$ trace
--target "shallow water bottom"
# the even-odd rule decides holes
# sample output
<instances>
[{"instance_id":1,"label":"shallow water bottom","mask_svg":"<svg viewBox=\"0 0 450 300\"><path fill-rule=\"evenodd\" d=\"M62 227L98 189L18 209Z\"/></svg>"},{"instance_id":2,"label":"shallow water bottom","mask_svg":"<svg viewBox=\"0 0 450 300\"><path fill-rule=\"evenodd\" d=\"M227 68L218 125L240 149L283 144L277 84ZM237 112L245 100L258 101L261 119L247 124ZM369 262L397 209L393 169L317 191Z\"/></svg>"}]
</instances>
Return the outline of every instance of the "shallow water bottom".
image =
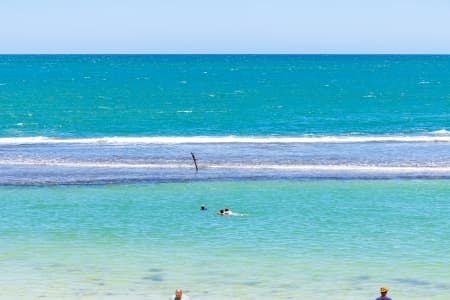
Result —
<instances>
[{"instance_id":1,"label":"shallow water bottom","mask_svg":"<svg viewBox=\"0 0 450 300\"><path fill-rule=\"evenodd\" d=\"M337 298L348 299L375 298L381 285L389 287L391 298L426 299L438 300L448 298L450 270L450 240L448 219L450 182L443 180L343 181L320 181L244 181L127 185L27 187L0 187L0 299L167 299L176 288L181 288L193 299L298 299L302 298L319 299ZM246 215L239 217L217 216L214 211L227 206ZM198 208L203 202L210 209L202 213Z\"/></svg>"}]
</instances>

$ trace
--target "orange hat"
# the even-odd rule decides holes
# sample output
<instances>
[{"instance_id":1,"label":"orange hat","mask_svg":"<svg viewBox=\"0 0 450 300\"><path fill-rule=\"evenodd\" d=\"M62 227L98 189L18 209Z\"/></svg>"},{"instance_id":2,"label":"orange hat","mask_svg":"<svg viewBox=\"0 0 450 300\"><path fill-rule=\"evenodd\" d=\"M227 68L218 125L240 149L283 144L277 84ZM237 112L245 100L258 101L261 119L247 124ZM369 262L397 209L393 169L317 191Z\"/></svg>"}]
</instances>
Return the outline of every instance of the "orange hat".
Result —
<instances>
[{"instance_id":1,"label":"orange hat","mask_svg":"<svg viewBox=\"0 0 450 300\"><path fill-rule=\"evenodd\" d=\"M387 293L388 292L388 288L382 287L381 289L380 287L380 292L383 293Z\"/></svg>"}]
</instances>

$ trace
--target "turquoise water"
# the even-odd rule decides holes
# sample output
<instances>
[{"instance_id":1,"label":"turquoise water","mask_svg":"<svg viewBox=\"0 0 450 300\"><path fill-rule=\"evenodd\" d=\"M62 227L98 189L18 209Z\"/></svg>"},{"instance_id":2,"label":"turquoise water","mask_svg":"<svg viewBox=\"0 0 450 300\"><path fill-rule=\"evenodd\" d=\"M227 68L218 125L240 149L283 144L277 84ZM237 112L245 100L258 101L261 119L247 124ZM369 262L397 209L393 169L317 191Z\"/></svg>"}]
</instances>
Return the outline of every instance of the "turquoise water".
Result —
<instances>
[{"instance_id":1,"label":"turquoise water","mask_svg":"<svg viewBox=\"0 0 450 300\"><path fill-rule=\"evenodd\" d=\"M44 184L81 184L246 179L297 179L450 178L450 56L336 55L65 55L3 56L0 61L0 184L17 185ZM192 174L191 151L196 154L201 172Z\"/></svg>"},{"instance_id":2,"label":"turquoise water","mask_svg":"<svg viewBox=\"0 0 450 300\"><path fill-rule=\"evenodd\" d=\"M194 299L330 299L374 299L380 286L389 286L393 298L447 300L450 289L449 181L450 177L450 56L329 55L132 55L14 56L0 55L0 270L0 299L165 299L179 286ZM227 207L244 215L233 217L218 217L214 211ZM196 155L199 171L194 170L191 152ZM210 208L206 213L198 210L202 202Z\"/></svg>"},{"instance_id":3,"label":"turquoise water","mask_svg":"<svg viewBox=\"0 0 450 300\"><path fill-rule=\"evenodd\" d=\"M113 56L95 55L50 56L46 55L26 56L1 56L0 57L0 137L35 136L74 137L111 136L148 136L237 135L241 136L317 134L321 135L364 134L413 134L450 128L449 102L450 68L450 56L328 55L236 55L232 56L212 55L136 55Z\"/></svg>"},{"instance_id":4,"label":"turquoise water","mask_svg":"<svg viewBox=\"0 0 450 300\"><path fill-rule=\"evenodd\" d=\"M0 187L0 256L2 299L35 299L40 296L53 299L166 299L175 287L182 287L194 299L298 299L302 298L323 299L334 297L341 299L370 299L375 297L380 286L389 286L394 299L447 299L450 289L448 280L450 272L449 181L397 181L246 181L92 186ZM215 210L226 207L246 215L239 217L216 216ZM210 209L202 213L198 208L203 202Z\"/></svg>"}]
</instances>

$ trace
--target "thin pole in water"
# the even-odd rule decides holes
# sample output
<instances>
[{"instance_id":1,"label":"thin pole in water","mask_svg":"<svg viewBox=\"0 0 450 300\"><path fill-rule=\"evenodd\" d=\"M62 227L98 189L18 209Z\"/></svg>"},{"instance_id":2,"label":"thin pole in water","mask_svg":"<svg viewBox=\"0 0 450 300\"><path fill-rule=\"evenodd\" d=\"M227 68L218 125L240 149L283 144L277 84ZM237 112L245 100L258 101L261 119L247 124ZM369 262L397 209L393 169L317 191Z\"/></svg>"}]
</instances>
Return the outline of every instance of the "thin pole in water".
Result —
<instances>
[{"instance_id":1,"label":"thin pole in water","mask_svg":"<svg viewBox=\"0 0 450 300\"><path fill-rule=\"evenodd\" d=\"M198 169L197 160L193 152L191 152L191 155L195 165L196 171L197 173L198 171Z\"/></svg>"}]
</instances>

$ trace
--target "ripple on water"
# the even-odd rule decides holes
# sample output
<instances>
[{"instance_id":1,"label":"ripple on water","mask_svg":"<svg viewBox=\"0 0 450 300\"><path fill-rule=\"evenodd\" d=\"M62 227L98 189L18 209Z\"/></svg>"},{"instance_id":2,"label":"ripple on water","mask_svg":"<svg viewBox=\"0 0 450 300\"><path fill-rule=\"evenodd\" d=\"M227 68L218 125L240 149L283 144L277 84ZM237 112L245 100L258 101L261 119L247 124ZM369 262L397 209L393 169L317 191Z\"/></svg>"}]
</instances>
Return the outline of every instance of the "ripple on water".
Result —
<instances>
[{"instance_id":1,"label":"ripple on water","mask_svg":"<svg viewBox=\"0 0 450 300\"><path fill-rule=\"evenodd\" d=\"M371 279L371 276L367 275L360 275L358 276L357 276L353 278L352 279L351 281L355 282L359 282L366 281Z\"/></svg>"},{"instance_id":2,"label":"ripple on water","mask_svg":"<svg viewBox=\"0 0 450 300\"><path fill-rule=\"evenodd\" d=\"M141 279L146 280L148 280L156 282L163 282L164 280L164 278L160 275L153 275L149 276L146 276Z\"/></svg>"},{"instance_id":3,"label":"ripple on water","mask_svg":"<svg viewBox=\"0 0 450 300\"><path fill-rule=\"evenodd\" d=\"M402 284L416 286L423 286L430 285L431 283L427 281L420 280L408 278L396 278L392 281Z\"/></svg>"},{"instance_id":4,"label":"ripple on water","mask_svg":"<svg viewBox=\"0 0 450 300\"><path fill-rule=\"evenodd\" d=\"M150 267L149 272L161 272L164 270L160 268L151 268Z\"/></svg>"}]
</instances>

